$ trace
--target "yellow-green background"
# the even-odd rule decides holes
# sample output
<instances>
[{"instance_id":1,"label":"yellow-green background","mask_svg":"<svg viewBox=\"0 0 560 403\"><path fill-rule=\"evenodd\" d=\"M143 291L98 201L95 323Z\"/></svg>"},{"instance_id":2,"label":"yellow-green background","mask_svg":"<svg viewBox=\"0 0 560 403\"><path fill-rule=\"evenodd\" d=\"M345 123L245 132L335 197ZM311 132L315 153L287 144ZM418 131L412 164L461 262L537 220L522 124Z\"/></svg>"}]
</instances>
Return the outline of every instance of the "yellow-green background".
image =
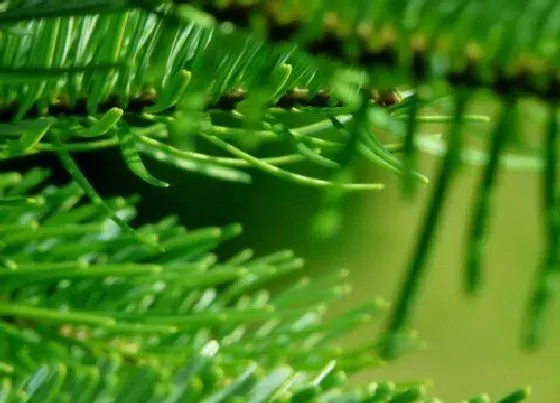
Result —
<instances>
[{"instance_id":1,"label":"yellow-green background","mask_svg":"<svg viewBox=\"0 0 560 403\"><path fill-rule=\"evenodd\" d=\"M379 370L373 370L360 376L361 380L372 378L404 379L429 377L434 381L438 395L450 402L485 391L495 398L511 389L527 384L533 386L533 402L560 402L560 306L553 303L544 346L539 351L529 354L520 349L520 330L529 289L541 251L542 237L539 204L539 182L536 174L502 172L493 207L491 229L484 266L484 290L478 298L465 298L462 292L462 268L466 230L478 169L465 168L452 190L445 209L427 272L419 303L414 309L416 330L430 344L427 351L410 355ZM341 249L334 265L344 264L353 270L350 280L354 290L347 303L357 302L376 293L390 299L395 295L413 246L425 196L410 203L402 202L396 181L392 178L385 193L370 196L362 209L352 212L353 233L346 234L355 241ZM371 335L363 333L354 337L364 340Z\"/></svg>"}]
</instances>

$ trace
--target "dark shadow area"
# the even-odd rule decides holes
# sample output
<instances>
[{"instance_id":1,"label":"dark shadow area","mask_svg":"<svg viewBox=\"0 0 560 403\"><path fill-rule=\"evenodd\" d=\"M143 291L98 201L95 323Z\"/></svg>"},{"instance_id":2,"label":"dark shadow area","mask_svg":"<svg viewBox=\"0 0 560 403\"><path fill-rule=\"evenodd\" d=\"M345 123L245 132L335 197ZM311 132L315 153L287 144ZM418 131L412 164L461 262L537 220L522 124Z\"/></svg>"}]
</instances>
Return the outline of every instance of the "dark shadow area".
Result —
<instances>
[{"instance_id":1,"label":"dark shadow area","mask_svg":"<svg viewBox=\"0 0 560 403\"><path fill-rule=\"evenodd\" d=\"M240 222L244 229L241 236L223 244L218 251L219 255L227 256L249 246L259 255L282 249L293 249L299 255L312 260L318 245L324 251L335 245L339 245L344 238L345 226L337 238L329 241L319 241L313 237L311 230L313 217L322 204L322 191L288 182L254 170L248 170L253 179L251 184L229 183L205 176L182 171L174 167L146 159L145 163L150 173L171 184L169 188L159 188L145 182L129 171L118 148L74 154L74 158L83 173L102 197L138 194L141 198L137 206L138 214L133 223L134 226L156 221L171 214L179 216L182 224L189 228L197 228L209 226L223 226L233 222ZM0 170L24 172L35 167L47 168L53 172L48 183L65 184L71 179L54 154L42 154L0 162ZM353 211L368 198L362 195L351 195L344 202L346 211Z\"/></svg>"}]
</instances>

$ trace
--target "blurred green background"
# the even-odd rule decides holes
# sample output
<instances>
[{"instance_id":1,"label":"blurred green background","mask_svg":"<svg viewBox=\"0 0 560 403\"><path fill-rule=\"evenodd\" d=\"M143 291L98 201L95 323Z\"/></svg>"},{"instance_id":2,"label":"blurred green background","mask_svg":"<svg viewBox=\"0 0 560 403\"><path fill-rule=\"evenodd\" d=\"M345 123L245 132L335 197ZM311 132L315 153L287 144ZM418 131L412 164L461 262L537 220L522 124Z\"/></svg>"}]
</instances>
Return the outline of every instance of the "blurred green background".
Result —
<instances>
[{"instance_id":1,"label":"blurred green background","mask_svg":"<svg viewBox=\"0 0 560 403\"><path fill-rule=\"evenodd\" d=\"M462 295L462 271L466 228L469 218L472 195L477 183L479 169L466 167L459 177L449 197L438 234L438 241L433 249L419 303L415 308L414 326L428 343L428 350L414 354L360 376L360 380L377 377L390 379L431 378L435 382L437 394L447 401L455 401L485 391L496 398L516 387L529 384L533 387L533 402L560 402L560 325L558 304L553 304L549 317L545 343L539 351L527 354L520 347L520 331L530 286L541 251L542 239L538 175L530 173L501 173L499 186L495 195L491 225L486 254L483 293L476 299L467 298ZM352 212L346 235L354 240L341 249L334 264L345 264L352 269L351 282L354 288L349 304L376 293L390 300L395 296L413 246L426 192L411 204L402 201L395 178L386 178L389 184L386 192L374 196ZM361 333L355 339L368 338L367 334ZM426 159L427 165L434 161Z\"/></svg>"},{"instance_id":2,"label":"blurred green background","mask_svg":"<svg viewBox=\"0 0 560 403\"><path fill-rule=\"evenodd\" d=\"M549 317L545 343L536 353L525 353L520 347L520 331L531 282L541 255L542 237L538 173L502 170L492 206L491 232L484 262L484 285L482 294L473 300L462 295L462 268L466 228L480 168L464 166L452 188L445 209L418 304L414 308L413 325L428 344L428 350L408 355L396 361L360 374L354 381L432 379L434 384L433 392L450 403L485 391L496 398L519 386L532 385L534 402L560 402L560 306L553 304ZM319 241L311 235L312 218L323 201L320 192L256 173L252 185L230 184L188 174L157 164L148 164L152 172L173 185L167 189L157 189L140 181L127 171L118 150L106 151L79 155L79 164L96 188L104 195L138 193L142 195L137 222L152 221L172 213L180 215L183 224L191 228L239 222L246 228L241 238L228 242L219 252L225 256L242 248L251 247L259 254L286 248L292 249L307 260L306 272L319 273L329 269L348 268L353 291L335 310L343 310L378 295L393 301L415 241L429 187L420 188L416 198L407 202L401 196L398 178L367 165L359 166L358 180L381 181L387 184L384 192L351 195L344 199L342 227L338 237L329 241ZM40 156L2 164L2 169L24 169L37 164L54 168L54 181L63 182L69 179L53 156ZM344 341L349 344L376 339L384 322L383 316ZM421 171L432 177L439 158L422 156L420 162Z\"/></svg>"}]
</instances>

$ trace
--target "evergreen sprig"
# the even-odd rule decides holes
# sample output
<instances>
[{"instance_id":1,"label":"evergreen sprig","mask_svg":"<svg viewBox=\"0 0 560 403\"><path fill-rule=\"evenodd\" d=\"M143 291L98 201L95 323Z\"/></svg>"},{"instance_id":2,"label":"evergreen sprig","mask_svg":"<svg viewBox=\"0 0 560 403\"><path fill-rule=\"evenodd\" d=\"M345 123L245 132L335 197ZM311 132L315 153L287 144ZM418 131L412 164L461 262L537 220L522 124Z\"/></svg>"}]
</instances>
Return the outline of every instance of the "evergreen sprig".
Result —
<instances>
[{"instance_id":1,"label":"evergreen sprig","mask_svg":"<svg viewBox=\"0 0 560 403\"><path fill-rule=\"evenodd\" d=\"M355 1L349 8L344 2L324 0L304 1L250 0L158 0L152 1L140 1L136 4L160 6L160 14L165 15L166 6L173 4L171 15L174 19L201 20L200 14L205 13L218 22L228 22L244 28L270 42L296 44L303 50L314 55L324 55L351 66L358 66L374 71L391 70L379 80L389 85L407 82L444 79L454 86L460 85L472 88L489 88L500 93L511 90L534 94L545 99L557 99L559 72L556 63L560 49L555 40L560 31L555 19L559 9L556 1L498 1L489 6L486 2L456 0L448 2L432 1L371 2L366 0Z\"/></svg>"},{"instance_id":2,"label":"evergreen sprig","mask_svg":"<svg viewBox=\"0 0 560 403\"><path fill-rule=\"evenodd\" d=\"M4 159L44 151L58 151L53 142L58 135L63 148L71 152L119 145L131 170L150 183L161 186L166 185L150 175L143 166L140 153L164 160L188 171L205 174L229 181L249 182L248 175L234 168L246 165L255 167L299 183L323 183L301 175L295 175L275 165L306 160L313 162L331 160L344 146L344 137L331 141L320 138L321 133L332 126L328 117L336 117L345 122L352 121L352 106L341 106L344 99L348 105L355 103L366 82L360 75L354 83L337 82L335 90L318 89L333 84L333 69L320 69L312 60L285 50L277 51L258 41L242 39L193 24L169 26L157 16L141 10L115 14L32 20L23 24L26 34L1 33L6 52L0 66L26 77L27 81L13 81L10 74L2 84L0 113L5 129L1 151ZM278 156L266 165L254 163L255 159L204 155L169 144L199 134L236 157L243 155L235 144L222 144L219 138L255 145L264 140L290 144L294 152ZM368 158L395 172L400 172L399 162L381 144L370 142L359 149ZM313 124L285 129L283 107L291 110L299 106L292 114L315 119ZM379 190L383 185L374 184L355 187L364 190ZM379 98L372 95L369 99L373 107Z\"/></svg>"},{"instance_id":3,"label":"evergreen sprig","mask_svg":"<svg viewBox=\"0 0 560 403\"><path fill-rule=\"evenodd\" d=\"M29 194L44 178L44 172L2 175L0 206L2 245L2 337L22 346L17 354L5 350L0 369L11 374L1 389L8 400L74 399L80 384L89 391L81 401L103 397L174 401L193 392L219 402L234 396L256 402L274 398L304 401L320 395L320 401L423 401L423 386L383 384L346 392L336 388L342 370L349 373L410 348L408 325L447 194L462 160L486 164L476 197L465 267L465 289L472 294L482 286L481 251L487 228L491 196L501 164L520 166L527 161L504 153L518 126L518 101L530 93L549 103L549 113L544 156L535 159L543 171L543 202L548 240L529 310L526 345L538 345L545 309L552 295L558 267L558 236L555 164L558 86L556 2L504 2L495 7L479 1L357 2L354 7L330 0L298 1L14 0L5 2L0 17L0 159L7 159L42 152L55 152L74 180L70 186ZM347 191L382 190L383 184L351 184L350 163L358 156L402 177L405 195L412 196L416 183L428 180L416 171L416 148L444 154L417 245L385 335L372 345L350 352L332 351L330 340L352 327L364 316L361 309L340 318L340 326L323 323L323 304L346 292L336 275L322 282L303 282L276 296L253 288L299 266L292 256L279 254L251 261L246 252L227 262L215 262L210 251L239 228L186 231L171 220L133 230L128 223L134 208L124 199L103 201L72 159L72 152L118 146L130 170L153 186L168 186L144 167L144 155L168 163L190 172L243 183L251 180L244 168L254 168L299 184L330 189L329 208ZM467 114L469 102L481 87L492 90L505 102L484 154L476 154L465 148L465 122L488 120ZM450 123L447 145L419 133L420 123ZM324 167L324 177L310 177L283 167L303 160ZM422 114L449 93L454 107L452 117ZM258 145L274 141L277 155L260 156ZM520 402L528 392L523 388L500 401ZM386 131L398 137L397 143L385 144L377 134ZM135 389L135 376L154 380L144 389ZM252 359L271 372L261 377ZM387 89L399 86L413 89L405 94ZM216 24L209 16L244 27ZM90 203L76 205L84 194ZM488 401L484 395L469 401Z\"/></svg>"},{"instance_id":4,"label":"evergreen sprig","mask_svg":"<svg viewBox=\"0 0 560 403\"><path fill-rule=\"evenodd\" d=\"M0 196L21 198L22 202L3 207L0 212L3 260L0 269L0 336L1 342L0 359L3 378L0 393L4 401L58 402L69 401L97 402L110 400L122 402L229 401L233 398L253 402L286 401L364 402L368 401L415 402L425 401L426 385L420 382L403 384L384 382L353 388L345 386L347 376L364 368L382 365L378 344L370 343L345 349L335 346L339 338L377 317L386 307L383 301L374 299L335 317L326 317L327 307L350 292L349 285L344 283L345 271L328 272L316 278L303 277L282 291L270 292L265 288L274 280L301 270L303 262L290 251L281 251L264 257L253 257L252 250L244 250L226 260L218 260L213 252L220 243L238 234L241 228L236 224L223 228L184 229L172 216L137 229L143 236L159 240L163 252L139 243L110 219L99 205L83 201L84 193L75 183L60 187L42 185L49 175L45 170L35 169L25 174L5 173L0 176ZM133 200L117 198L106 202L126 222L135 216ZM412 337L407 344L413 349L417 343ZM25 200L39 201L30 206Z\"/></svg>"}]
</instances>

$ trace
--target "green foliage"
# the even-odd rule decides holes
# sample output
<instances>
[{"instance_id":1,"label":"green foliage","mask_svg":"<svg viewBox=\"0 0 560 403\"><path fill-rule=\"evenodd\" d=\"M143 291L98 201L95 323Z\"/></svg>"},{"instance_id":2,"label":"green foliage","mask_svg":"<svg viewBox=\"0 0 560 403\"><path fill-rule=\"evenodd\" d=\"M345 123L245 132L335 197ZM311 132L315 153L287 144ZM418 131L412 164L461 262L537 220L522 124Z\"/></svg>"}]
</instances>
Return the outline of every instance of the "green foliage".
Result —
<instances>
[{"instance_id":1,"label":"green foliage","mask_svg":"<svg viewBox=\"0 0 560 403\"><path fill-rule=\"evenodd\" d=\"M11 347L0 354L0 369L7 374L1 390L4 401L76 401L121 401L180 401L187 398L209 401L270 401L425 401L425 385L381 383L360 389L342 388L345 376L412 348L409 324L446 197L463 161L486 165L475 197L464 272L466 294L478 293L484 282L481 258L491 210L491 197L500 166L536 165L541 168L547 243L529 307L526 346L539 344L545 309L552 295L558 269L558 226L556 192L557 104L558 92L556 1L503 2L491 6L480 1L355 1L352 7L334 0L279 1L13 0L4 3L0 18L0 160L54 151L74 181L66 187L37 190L46 173L36 170L24 176L7 172L0 176L1 292L1 336ZM402 177L403 196L412 197L418 184L429 180L416 171L417 149L443 155L407 274L385 333L371 344L347 352L333 348L332 342L379 310L379 302L372 302L326 322L324 306L347 292L339 273L298 283L277 294L260 289L267 283L302 266L289 252L253 259L248 251L218 263L211 250L240 230L237 226L186 231L172 219L134 229L128 225L134 211L130 200L103 200L76 165L71 153L118 146L129 170L153 186L169 186L151 174L142 162L146 156L188 172L243 184L251 181L250 168L285 180L326 190L325 208L314 222L319 236L336 234L338 203L347 191L382 191L383 183L353 183L353 167L359 158ZM530 94L546 102L548 124L542 153L506 154L506 148L519 143L520 100ZM504 104L484 151L466 149L468 125L488 122L487 117L468 114L470 102L481 89L493 91ZM444 144L438 136L421 134L427 124L449 125ZM520 402L529 392L523 388L499 401ZM297 170L301 161L317 167L313 175ZM468 402L489 401L484 395Z\"/></svg>"},{"instance_id":2,"label":"green foliage","mask_svg":"<svg viewBox=\"0 0 560 403\"><path fill-rule=\"evenodd\" d=\"M366 68L382 75L372 78L380 85L400 85L403 81L418 84L443 78L455 87L486 88L503 93L514 91L533 94L546 99L557 99L558 71L556 64L559 48L556 40L560 29L557 24L558 6L555 1L501 1L488 6L487 2L454 0L443 2L435 0L405 1L379 1L357 0L348 8L344 2L326 0L294 1L257 0L166 0L138 2L138 4L175 4L177 8L173 14L174 19L204 20L196 10L201 9L218 21L226 21L242 27L248 27L252 33L273 42L296 44L304 50L315 55L324 55L346 64Z\"/></svg>"},{"instance_id":3,"label":"green foliage","mask_svg":"<svg viewBox=\"0 0 560 403\"><path fill-rule=\"evenodd\" d=\"M388 382L353 388L345 386L347 377L364 368L382 365L377 341L342 350L336 345L337 339L369 322L387 307L383 301L374 299L337 316L326 316L328 306L336 302L351 290L344 282L345 271L327 272L316 278L304 277L281 291L269 291L265 288L276 279L301 270L304 263L288 250L262 257L254 257L252 250L244 250L226 260L219 261L213 251L220 243L237 235L241 228L236 224L223 228L184 229L173 216L135 230L145 239L157 240L163 252L138 241L107 216L103 206L84 201L84 191L75 183L60 187L42 185L49 173L36 169L25 174L5 173L0 176L1 197L22 198L22 202L4 206L0 212L0 232L2 239L0 323L2 384L0 394L5 401L115 401L146 402L201 401L210 402L229 401L234 397L250 402L285 401L364 402L368 401L421 402L427 392L423 382L400 384ZM118 197L105 202L121 220L128 221L135 216L134 201ZM406 343L409 350L419 343L411 336ZM36 200L32 206L24 200Z\"/></svg>"}]
</instances>

